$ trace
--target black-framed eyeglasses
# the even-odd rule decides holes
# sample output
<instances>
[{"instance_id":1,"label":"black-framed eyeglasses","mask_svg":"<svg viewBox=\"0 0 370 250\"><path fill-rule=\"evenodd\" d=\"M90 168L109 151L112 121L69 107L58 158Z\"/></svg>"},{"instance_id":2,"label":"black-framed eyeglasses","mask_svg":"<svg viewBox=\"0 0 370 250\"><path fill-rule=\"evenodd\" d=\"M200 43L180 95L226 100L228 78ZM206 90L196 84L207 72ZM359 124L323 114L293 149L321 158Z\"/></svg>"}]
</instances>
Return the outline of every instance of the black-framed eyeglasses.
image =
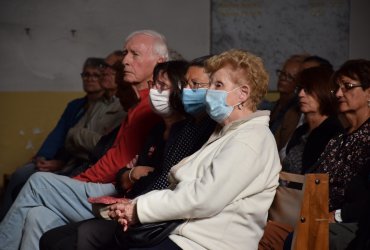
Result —
<instances>
[{"instance_id":1,"label":"black-framed eyeglasses","mask_svg":"<svg viewBox=\"0 0 370 250\"><path fill-rule=\"evenodd\" d=\"M148 80L147 83L149 88L154 88L158 90L159 92L163 92L162 91L170 89L170 86L165 83L158 80L154 81L152 80Z\"/></svg>"},{"instance_id":2,"label":"black-framed eyeglasses","mask_svg":"<svg viewBox=\"0 0 370 250\"><path fill-rule=\"evenodd\" d=\"M184 87L188 86L194 91L198 90L196 89L205 88L209 88L210 83L209 82L205 83L199 82L192 80L188 80L190 81L185 81L181 82L182 88L186 88Z\"/></svg>"},{"instance_id":3,"label":"black-framed eyeglasses","mask_svg":"<svg viewBox=\"0 0 370 250\"><path fill-rule=\"evenodd\" d=\"M95 79L99 79L101 76L100 74L96 73L91 74L87 72L83 72L80 74L82 78L88 78L90 77Z\"/></svg>"},{"instance_id":4,"label":"black-framed eyeglasses","mask_svg":"<svg viewBox=\"0 0 370 250\"><path fill-rule=\"evenodd\" d=\"M294 82L296 79L296 77L287 72L283 71L284 70L277 69L276 71L276 75L280 78L282 77L286 79L286 80L290 82Z\"/></svg>"},{"instance_id":5,"label":"black-framed eyeglasses","mask_svg":"<svg viewBox=\"0 0 370 250\"><path fill-rule=\"evenodd\" d=\"M363 85L362 83L358 83L344 82L337 82L336 85L336 91L340 89L339 88L343 91L347 91L357 87L362 87Z\"/></svg>"}]
</instances>

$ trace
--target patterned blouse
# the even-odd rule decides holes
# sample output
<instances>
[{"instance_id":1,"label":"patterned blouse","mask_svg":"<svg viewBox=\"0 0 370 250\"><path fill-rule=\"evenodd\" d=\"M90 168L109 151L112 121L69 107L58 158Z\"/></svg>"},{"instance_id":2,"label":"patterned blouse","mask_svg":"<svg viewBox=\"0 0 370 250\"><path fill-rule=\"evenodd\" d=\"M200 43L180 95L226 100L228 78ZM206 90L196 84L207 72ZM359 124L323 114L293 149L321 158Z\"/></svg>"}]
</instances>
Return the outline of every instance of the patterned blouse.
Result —
<instances>
[{"instance_id":1,"label":"patterned blouse","mask_svg":"<svg viewBox=\"0 0 370 250\"><path fill-rule=\"evenodd\" d=\"M344 193L347 186L351 179L366 168L370 168L370 118L365 122L355 131L349 134L344 133L332 139L328 144L325 150L318 160L317 169L311 172L324 173L329 173L329 211L331 211L342 208L344 201Z\"/></svg>"}]
</instances>

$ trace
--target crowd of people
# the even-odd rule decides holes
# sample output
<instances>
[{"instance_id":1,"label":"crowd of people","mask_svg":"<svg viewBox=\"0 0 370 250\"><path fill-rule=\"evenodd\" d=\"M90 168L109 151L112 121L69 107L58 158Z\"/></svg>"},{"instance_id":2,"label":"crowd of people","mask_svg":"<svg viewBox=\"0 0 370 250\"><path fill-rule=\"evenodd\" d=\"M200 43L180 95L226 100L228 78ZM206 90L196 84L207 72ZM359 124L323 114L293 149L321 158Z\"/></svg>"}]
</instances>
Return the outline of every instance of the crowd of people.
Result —
<instances>
[{"instance_id":1,"label":"crowd of people","mask_svg":"<svg viewBox=\"0 0 370 250\"><path fill-rule=\"evenodd\" d=\"M346 61L336 72L329 61L321 57L304 54L290 56L281 69L277 70L279 99L274 103L264 99L268 89L269 76L261 58L245 50L233 49L214 55L206 55L189 61L170 58L166 40L162 34L152 30L140 30L129 34L125 40L122 51L115 51L105 58L88 58L84 63L81 75L86 96L70 102L57 124L31 162L19 168L12 174L0 209L0 250L29 249L55 250L70 249L263 249L259 243L264 234L269 209L273 201L278 183L280 171L302 174L311 173L324 173L329 174L330 249L365 249L369 248L370 212L370 61L363 59ZM141 246L132 245L127 236L134 226L166 222L177 222L175 227L158 242Z\"/></svg>"}]
</instances>

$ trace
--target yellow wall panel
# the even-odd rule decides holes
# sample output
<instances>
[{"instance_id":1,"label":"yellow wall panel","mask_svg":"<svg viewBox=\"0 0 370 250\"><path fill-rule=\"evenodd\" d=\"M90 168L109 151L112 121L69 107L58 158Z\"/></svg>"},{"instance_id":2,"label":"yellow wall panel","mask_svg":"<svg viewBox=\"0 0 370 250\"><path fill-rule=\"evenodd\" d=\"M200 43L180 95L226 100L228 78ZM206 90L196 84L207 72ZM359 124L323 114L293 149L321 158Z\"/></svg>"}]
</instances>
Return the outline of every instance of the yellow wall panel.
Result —
<instances>
[{"instance_id":1,"label":"yellow wall panel","mask_svg":"<svg viewBox=\"0 0 370 250\"><path fill-rule=\"evenodd\" d=\"M10 174L18 167L23 165L29 161L33 155L37 152L43 141L56 124L69 101L78 97L84 96L82 92L0 92L0 188L3 184L3 180L2 176L6 173Z\"/></svg>"},{"instance_id":2,"label":"yellow wall panel","mask_svg":"<svg viewBox=\"0 0 370 250\"><path fill-rule=\"evenodd\" d=\"M61 115L67 104L71 100L83 96L83 93L77 92L0 92L0 184L0 188L3 184L3 178L2 177L5 173L10 174L18 167L23 165L28 162L37 151L48 134L53 129ZM267 100L276 100L279 95L275 92L267 94Z\"/></svg>"}]
</instances>

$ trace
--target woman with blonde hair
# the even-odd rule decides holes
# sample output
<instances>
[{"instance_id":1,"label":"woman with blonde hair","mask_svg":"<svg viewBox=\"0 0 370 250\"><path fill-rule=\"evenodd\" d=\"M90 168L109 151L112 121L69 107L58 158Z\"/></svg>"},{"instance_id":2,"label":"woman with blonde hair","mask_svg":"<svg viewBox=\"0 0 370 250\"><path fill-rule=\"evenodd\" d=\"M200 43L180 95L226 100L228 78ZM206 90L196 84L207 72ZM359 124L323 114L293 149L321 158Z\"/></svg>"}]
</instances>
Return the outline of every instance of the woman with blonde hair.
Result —
<instances>
[{"instance_id":1,"label":"woman with blonde hair","mask_svg":"<svg viewBox=\"0 0 370 250\"><path fill-rule=\"evenodd\" d=\"M207 60L206 69L210 76L210 85L205 97L207 112L211 118L218 122L219 126L202 148L173 167L170 172L171 189L156 190L140 196L128 203L115 204L110 207L110 216L122 225L121 233L124 234L126 229L138 223L147 223L183 219L183 223L170 233L169 237L157 245L146 249L163 249L162 244L166 245L166 249L256 249L266 223L268 210L273 200L278 182L279 172L281 168L275 141L269 129L269 111L257 111L257 105L267 92L268 82L268 75L260 58L248 52L241 50L229 50Z\"/></svg>"}]
</instances>

